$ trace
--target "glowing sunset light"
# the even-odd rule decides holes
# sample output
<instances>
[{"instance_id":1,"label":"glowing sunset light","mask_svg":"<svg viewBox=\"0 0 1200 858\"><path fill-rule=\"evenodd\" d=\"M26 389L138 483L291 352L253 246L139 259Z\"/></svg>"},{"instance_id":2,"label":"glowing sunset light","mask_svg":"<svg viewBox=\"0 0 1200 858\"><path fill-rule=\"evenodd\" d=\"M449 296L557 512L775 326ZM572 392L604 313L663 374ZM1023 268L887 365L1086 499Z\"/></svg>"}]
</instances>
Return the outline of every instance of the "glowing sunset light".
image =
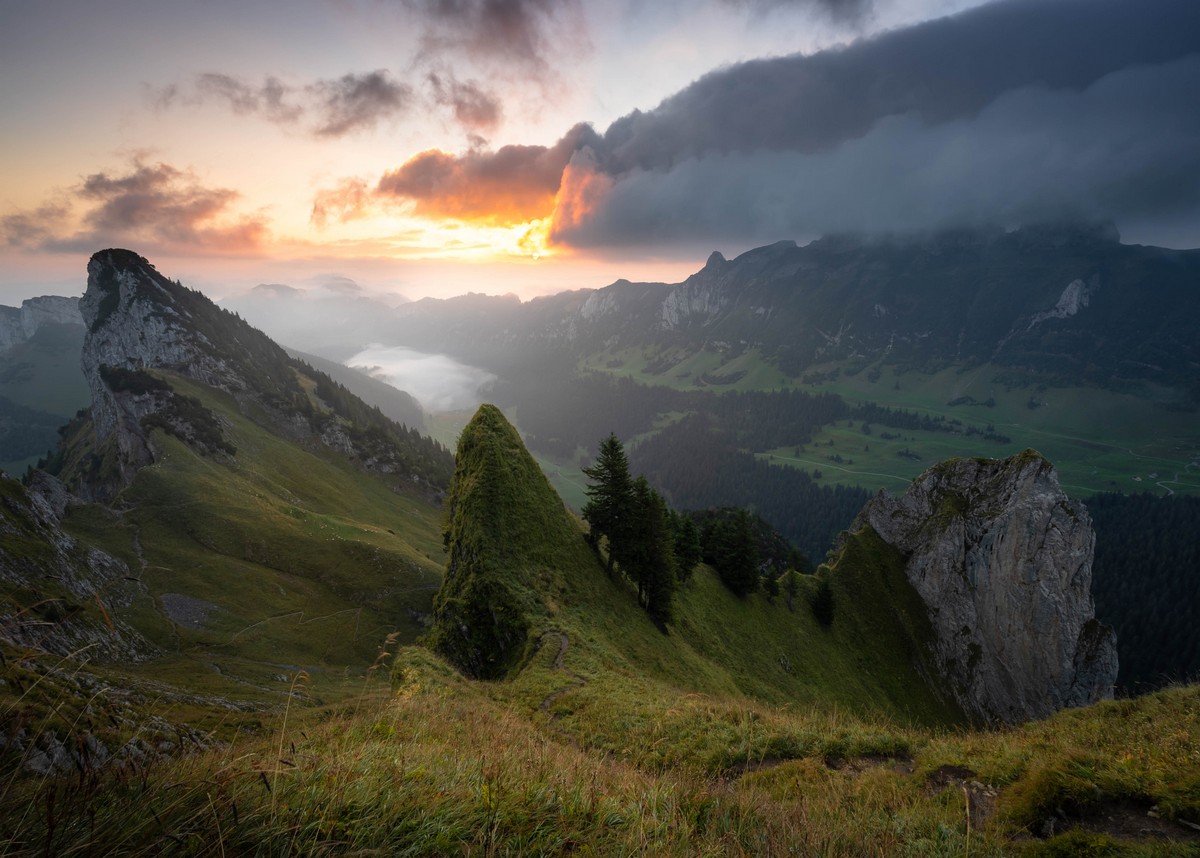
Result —
<instances>
[{"instance_id":1,"label":"glowing sunset light","mask_svg":"<svg viewBox=\"0 0 1200 858\"><path fill-rule=\"evenodd\" d=\"M0 304L32 295L82 290L81 261L102 247L125 246L217 289L236 270L240 282L283 282L334 265L413 298L454 289L537 294L628 279L679 279L698 268L709 253L840 232L890 233L986 222L1009 224L1071 215L1114 221L1127 242L1200 247L1200 116L1193 107L1200 81L1200 6L1183 0L716 0L676 5L627 0L471 0L380 3L367 0L263 0L252 4L45 0L0 5L0 80L0 188ZM1081 26L1079 39L1050 38Z\"/></svg>"}]
</instances>

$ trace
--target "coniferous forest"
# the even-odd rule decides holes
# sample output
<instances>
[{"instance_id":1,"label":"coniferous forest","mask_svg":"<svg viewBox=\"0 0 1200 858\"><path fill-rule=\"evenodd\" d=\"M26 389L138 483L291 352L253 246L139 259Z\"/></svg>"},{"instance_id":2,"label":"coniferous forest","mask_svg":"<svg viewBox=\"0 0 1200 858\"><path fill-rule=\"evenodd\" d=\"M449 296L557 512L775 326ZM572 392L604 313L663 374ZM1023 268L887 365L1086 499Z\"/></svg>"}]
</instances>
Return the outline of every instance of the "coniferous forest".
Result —
<instances>
[{"instance_id":1,"label":"coniferous forest","mask_svg":"<svg viewBox=\"0 0 1200 858\"><path fill-rule=\"evenodd\" d=\"M1200 589L1200 547L1196 537L1200 530L1200 498L1176 495L1163 497L1148 494L1126 495L1105 492L1085 500L1096 531L1093 589L1097 616L1115 628L1120 661L1119 686L1126 693L1138 693L1173 682L1195 680L1200 674Z\"/></svg>"}]
</instances>

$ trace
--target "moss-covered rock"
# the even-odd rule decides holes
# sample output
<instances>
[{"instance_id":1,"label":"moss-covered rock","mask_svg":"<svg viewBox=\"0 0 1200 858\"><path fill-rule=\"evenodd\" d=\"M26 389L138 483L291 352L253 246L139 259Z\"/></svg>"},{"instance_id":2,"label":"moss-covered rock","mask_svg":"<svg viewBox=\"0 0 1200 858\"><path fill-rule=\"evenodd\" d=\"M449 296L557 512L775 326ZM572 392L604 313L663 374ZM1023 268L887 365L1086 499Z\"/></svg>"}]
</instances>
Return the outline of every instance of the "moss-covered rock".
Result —
<instances>
[{"instance_id":1,"label":"moss-covered rock","mask_svg":"<svg viewBox=\"0 0 1200 858\"><path fill-rule=\"evenodd\" d=\"M543 596L565 570L581 568L580 552L586 552L581 533L517 433L495 406L484 404L461 433L447 507L446 544L449 556L445 580L435 600L435 623L428 643L470 676L495 679L506 675L522 660L540 619L549 614Z\"/></svg>"}]
</instances>

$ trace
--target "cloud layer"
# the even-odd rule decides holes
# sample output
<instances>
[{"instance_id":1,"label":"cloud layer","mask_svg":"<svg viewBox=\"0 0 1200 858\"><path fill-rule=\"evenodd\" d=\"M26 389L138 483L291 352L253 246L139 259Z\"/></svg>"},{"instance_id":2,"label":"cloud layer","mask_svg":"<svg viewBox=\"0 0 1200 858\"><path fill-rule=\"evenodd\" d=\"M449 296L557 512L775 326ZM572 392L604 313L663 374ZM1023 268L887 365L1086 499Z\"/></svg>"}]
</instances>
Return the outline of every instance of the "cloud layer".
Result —
<instances>
[{"instance_id":1,"label":"cloud layer","mask_svg":"<svg viewBox=\"0 0 1200 858\"><path fill-rule=\"evenodd\" d=\"M360 369L372 376L412 395L429 411L444 411L473 408L483 401L480 389L495 379L494 375L484 370L464 364L444 355L422 353L405 348L374 344L345 361L347 366Z\"/></svg>"},{"instance_id":2,"label":"cloud layer","mask_svg":"<svg viewBox=\"0 0 1200 858\"><path fill-rule=\"evenodd\" d=\"M608 246L725 238L754 241L841 230L917 229L967 221L1006 221L1077 215L1149 222L1186 217L1200 227L1200 113L1193 104L1200 89L1200 6L1189 0L1004 0L810 56L793 56L742 63L705 76L648 112L634 111L600 134L578 125L554 145L475 149L460 155L426 151L382 178L376 193L410 202L425 214L519 222L553 214L552 239L569 245Z\"/></svg>"}]
</instances>

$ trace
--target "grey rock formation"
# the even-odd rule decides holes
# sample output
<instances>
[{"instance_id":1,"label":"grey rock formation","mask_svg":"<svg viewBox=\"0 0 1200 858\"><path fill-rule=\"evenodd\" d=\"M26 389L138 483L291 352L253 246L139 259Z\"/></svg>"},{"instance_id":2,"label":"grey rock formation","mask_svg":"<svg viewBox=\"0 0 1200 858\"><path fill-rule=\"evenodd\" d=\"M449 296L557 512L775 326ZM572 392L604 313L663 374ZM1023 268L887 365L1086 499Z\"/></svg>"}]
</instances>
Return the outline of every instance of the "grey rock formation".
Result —
<instances>
[{"instance_id":1,"label":"grey rock formation","mask_svg":"<svg viewBox=\"0 0 1200 858\"><path fill-rule=\"evenodd\" d=\"M365 470L387 476L396 485L428 485L416 472L398 426L395 435L382 417L375 421L365 406L357 406L327 377L288 355L281 347L235 314L217 306L205 296L163 276L145 259L129 250L112 249L96 252L88 263L88 286L79 306L88 330L82 345L81 366L92 397L91 423L94 448L60 472L72 492L86 500L109 502L131 483L140 469L159 460L157 428L181 441L202 456L236 456L236 447L226 434L231 421L186 392L171 376L180 376L229 394L243 414L273 432L306 447L325 446L348 456Z\"/></svg>"},{"instance_id":2,"label":"grey rock formation","mask_svg":"<svg viewBox=\"0 0 1200 858\"><path fill-rule=\"evenodd\" d=\"M1064 707L1085 705L1111 696L1118 668L1113 630L1096 620L1090 586L1095 537L1085 508L1065 496L1051 463L1031 450L1005 460L961 459L941 463L917 478L902 498L881 493L864 507L851 529L869 526L906 556L906 575L927 606L935 634L935 661L952 695L968 714L983 721L1012 723L1048 715Z\"/></svg>"},{"instance_id":3,"label":"grey rock formation","mask_svg":"<svg viewBox=\"0 0 1200 858\"><path fill-rule=\"evenodd\" d=\"M212 345L182 314L164 279L148 261L127 250L103 250L89 260L87 289L79 304L89 334L85 338L81 361L92 393L94 426L100 441L110 437L132 415L104 381L99 370L101 366L131 369L154 367L175 370L207 384L229 390L243 390L247 384L216 354Z\"/></svg>"},{"instance_id":4,"label":"grey rock formation","mask_svg":"<svg viewBox=\"0 0 1200 858\"><path fill-rule=\"evenodd\" d=\"M230 392L243 391L248 385L194 323L178 295L184 288L166 279L147 260L128 250L111 249L95 253L88 264L88 286L78 305L88 330L81 351L81 366L92 396L92 420L98 448L113 440L118 454L111 459L115 472L70 486L83 499L107 501L131 481L137 470L158 458L146 426L146 418L153 415L171 425L175 434L189 440L197 434L191 426L172 416L174 395L164 384L151 389L142 384L121 383L116 373L154 368L167 369Z\"/></svg>"},{"instance_id":5,"label":"grey rock formation","mask_svg":"<svg viewBox=\"0 0 1200 858\"><path fill-rule=\"evenodd\" d=\"M57 296L43 296L24 300L19 308L0 306L0 353L31 338L42 325L49 323L82 325L83 321L79 307L79 299Z\"/></svg>"},{"instance_id":6,"label":"grey rock formation","mask_svg":"<svg viewBox=\"0 0 1200 858\"><path fill-rule=\"evenodd\" d=\"M159 651L113 610L129 606L143 591L125 563L97 549L82 545L58 526L67 499L64 487L48 474L37 472L29 490L16 481L0 475L0 582L27 595L27 603L0 608L0 638L12 644L58 655L110 661L137 662L154 657Z\"/></svg>"}]
</instances>

